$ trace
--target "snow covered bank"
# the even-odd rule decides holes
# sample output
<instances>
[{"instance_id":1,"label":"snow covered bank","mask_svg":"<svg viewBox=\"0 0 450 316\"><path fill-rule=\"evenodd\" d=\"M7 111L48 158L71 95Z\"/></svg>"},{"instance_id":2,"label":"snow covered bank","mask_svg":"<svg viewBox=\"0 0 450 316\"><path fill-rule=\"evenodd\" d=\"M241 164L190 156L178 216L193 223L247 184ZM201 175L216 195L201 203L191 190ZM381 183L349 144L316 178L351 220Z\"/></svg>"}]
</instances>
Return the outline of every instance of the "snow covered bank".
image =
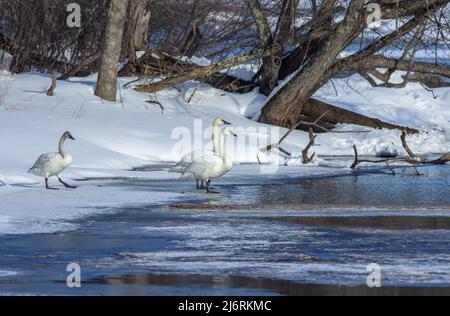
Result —
<instances>
[{"instance_id":1,"label":"snow covered bank","mask_svg":"<svg viewBox=\"0 0 450 316\"><path fill-rule=\"evenodd\" d=\"M48 233L66 231L76 229L77 225L73 221L84 217L106 212L112 212L117 207L124 205L153 205L165 202L178 196L174 193L157 192L145 190L141 188L127 188L111 185L111 181L91 181L82 184L76 191L67 190L55 191L48 191L43 187L30 186L26 187L8 186L0 188L0 197L1 201L0 212L0 234L19 234Z\"/></svg>"},{"instance_id":2,"label":"snow covered bank","mask_svg":"<svg viewBox=\"0 0 450 316\"><path fill-rule=\"evenodd\" d=\"M236 162L257 162L258 149L278 138L284 130L260 124L248 119L258 114L266 99L255 91L245 95L226 93L206 86L190 83L179 87L181 91L174 89L165 90L150 98L161 103L165 110L153 103L148 103L149 95L136 93L131 87L121 90L122 102L114 103L105 102L94 96L95 76L59 82L55 97L47 97L44 92L50 83L49 76L33 73L10 77L1 76L0 84L7 92L0 104L0 146L4 149L0 157L1 179L10 179L11 173L21 181L30 177L25 172L41 153L55 150L59 136L66 130L70 130L78 140L68 145L75 158L74 168L89 168L122 170L155 162L174 162L191 149L210 145L210 124L215 117L222 116L234 124L240 137L235 144L229 145ZM423 134L410 137L410 142L415 151L423 154L449 152L450 102L450 89L438 89L436 98L418 84L411 84L405 89L372 88L357 75L349 79L334 80L334 85L339 87L337 96L332 84L325 86L316 97L347 109L398 124L406 125L427 130ZM356 142L363 154L374 155L382 148L392 147L402 152L398 131L377 130L369 133L331 134L319 136L318 142L321 146L315 149L319 155L352 155L351 146ZM286 147L293 152L299 152L307 142L307 134L295 131L288 139ZM361 128L341 125L338 130L361 130ZM122 85L132 79L121 79Z\"/></svg>"},{"instance_id":3,"label":"snow covered bank","mask_svg":"<svg viewBox=\"0 0 450 316\"><path fill-rule=\"evenodd\" d=\"M277 140L286 130L257 123L249 118L258 114L267 99L256 91L243 95L232 94L194 83L188 83L151 96L135 92L132 86L120 89L121 101L116 103L105 102L94 96L96 76L58 82L55 97L47 97L45 92L50 83L50 76L34 73L12 76L2 72L0 79L0 233L57 231L71 227L66 220L92 213L96 206L108 206L139 201L146 203L167 199L168 195L136 191L124 193L117 189L102 189L101 199L91 184L79 189L77 193L62 191L57 195L42 191L42 180L26 173L41 153L56 151L59 138L64 131L70 130L77 140L66 145L74 157L74 165L64 174L67 179L131 177L125 170L155 163L176 161L192 150L210 146L211 122L219 116L233 123L236 133L240 136L235 143L228 143L230 153L237 163L256 163L258 158L264 162L279 162L278 155L266 156L258 150ZM450 151L450 101L450 89L435 90L436 97L415 83L402 90L372 88L358 76L347 79L334 80L338 94L331 83L321 89L316 97L345 108L394 123L425 129L422 134L410 137L409 141L415 152L422 154L440 153ZM398 131L370 130L368 133L353 133L320 135L316 141L321 146L314 148L319 158L315 165L330 167L319 156L334 155L352 155L352 144L357 143L361 154L374 155L382 150L403 152ZM284 147L294 153L299 153L308 141L306 133L297 131L291 134ZM281 160L282 164L299 165L298 154L288 161ZM354 126L338 126L339 131L362 130ZM121 78L121 87L134 78ZM332 166L345 169L349 166ZM153 101L159 102L163 108Z\"/></svg>"}]
</instances>

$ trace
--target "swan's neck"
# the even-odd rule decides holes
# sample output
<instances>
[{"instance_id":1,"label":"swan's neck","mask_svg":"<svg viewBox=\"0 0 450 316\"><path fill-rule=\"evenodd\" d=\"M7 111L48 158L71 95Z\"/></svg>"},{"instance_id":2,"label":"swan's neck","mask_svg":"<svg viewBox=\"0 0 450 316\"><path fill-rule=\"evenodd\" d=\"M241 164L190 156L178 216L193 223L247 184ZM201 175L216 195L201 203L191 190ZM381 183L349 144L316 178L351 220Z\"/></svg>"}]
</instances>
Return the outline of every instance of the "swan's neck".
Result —
<instances>
[{"instance_id":1,"label":"swan's neck","mask_svg":"<svg viewBox=\"0 0 450 316\"><path fill-rule=\"evenodd\" d=\"M59 142L59 152L62 157L66 157L67 156L67 152L65 150L65 140L67 140L63 137L62 136Z\"/></svg>"},{"instance_id":2,"label":"swan's neck","mask_svg":"<svg viewBox=\"0 0 450 316\"><path fill-rule=\"evenodd\" d=\"M213 126L212 138L213 144L213 150L215 154L219 154L220 150L220 139L221 137L220 128L216 126Z\"/></svg>"}]
</instances>

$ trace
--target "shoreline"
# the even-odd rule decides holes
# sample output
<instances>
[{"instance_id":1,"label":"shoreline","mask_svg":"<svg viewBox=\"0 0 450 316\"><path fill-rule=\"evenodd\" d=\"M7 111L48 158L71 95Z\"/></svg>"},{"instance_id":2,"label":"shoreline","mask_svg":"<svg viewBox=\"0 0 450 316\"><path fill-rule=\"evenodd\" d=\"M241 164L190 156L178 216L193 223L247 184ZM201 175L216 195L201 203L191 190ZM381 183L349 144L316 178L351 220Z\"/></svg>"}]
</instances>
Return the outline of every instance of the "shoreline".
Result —
<instances>
[{"instance_id":1,"label":"shoreline","mask_svg":"<svg viewBox=\"0 0 450 316\"><path fill-rule=\"evenodd\" d=\"M363 285L355 286L328 284L312 284L270 279L260 279L238 276L218 276L184 275L170 274L168 275L136 274L134 275L118 275L108 278L96 279L85 282L86 284L93 285L111 286L130 285L173 287L189 287L202 288L206 292L210 289L223 287L229 289L262 290L270 293L274 292L281 296L450 296L450 286L387 286L379 288L370 288Z\"/></svg>"}]
</instances>

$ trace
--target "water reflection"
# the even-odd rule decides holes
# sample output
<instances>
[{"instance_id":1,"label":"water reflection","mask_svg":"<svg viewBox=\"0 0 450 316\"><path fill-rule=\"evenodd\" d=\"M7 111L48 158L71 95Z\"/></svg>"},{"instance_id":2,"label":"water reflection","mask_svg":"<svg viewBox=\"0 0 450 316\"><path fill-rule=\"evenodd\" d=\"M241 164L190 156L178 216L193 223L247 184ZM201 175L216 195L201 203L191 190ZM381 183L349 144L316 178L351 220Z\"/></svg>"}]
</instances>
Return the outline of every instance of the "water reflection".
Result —
<instances>
[{"instance_id":1,"label":"water reflection","mask_svg":"<svg viewBox=\"0 0 450 316\"><path fill-rule=\"evenodd\" d=\"M206 203L240 205L257 205L272 206L283 205L283 207L302 208L302 205L314 205L374 207L441 207L446 208L450 207L450 172L447 166L435 166L421 169L425 176L421 177L414 176L409 169L405 169L397 176L376 172L369 172L361 173L357 176L351 175L343 175L318 179L291 178L280 183L276 178L271 181L263 181L261 185L246 184L240 185L238 178L234 184L219 186L223 195L209 198Z\"/></svg>"}]
</instances>

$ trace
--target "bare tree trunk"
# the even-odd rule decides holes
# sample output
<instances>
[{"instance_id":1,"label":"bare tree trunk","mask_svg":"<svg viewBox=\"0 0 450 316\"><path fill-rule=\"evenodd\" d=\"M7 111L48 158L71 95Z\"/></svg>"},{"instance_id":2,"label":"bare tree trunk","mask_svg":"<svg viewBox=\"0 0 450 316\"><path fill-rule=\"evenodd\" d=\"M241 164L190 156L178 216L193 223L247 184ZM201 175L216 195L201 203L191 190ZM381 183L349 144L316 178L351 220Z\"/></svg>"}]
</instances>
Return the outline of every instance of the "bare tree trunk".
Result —
<instances>
[{"instance_id":1,"label":"bare tree trunk","mask_svg":"<svg viewBox=\"0 0 450 316\"><path fill-rule=\"evenodd\" d=\"M194 56L198 49L200 42L200 41L203 37L199 25L199 21L195 20L192 25L192 30L188 35L181 50L182 54L182 55L186 56L190 58Z\"/></svg>"},{"instance_id":2,"label":"bare tree trunk","mask_svg":"<svg viewBox=\"0 0 450 316\"><path fill-rule=\"evenodd\" d=\"M402 14L411 13L415 17L390 34L383 37L362 50L344 59L337 59L339 53L356 39L366 26L366 16L363 1L353 0L350 5L347 16L328 38L318 52L309 58L297 75L272 98L263 109L260 122L288 127L295 125L298 121L306 103L318 89L336 75L351 68L355 64L374 54L384 47L393 43L413 30L427 19L431 14L447 4L449 0L434 0L434 6L428 6L423 2L417 2L417 6L420 10L412 13L410 6L407 11L403 10ZM416 0L412 0L411 4L416 4Z\"/></svg>"},{"instance_id":3,"label":"bare tree trunk","mask_svg":"<svg viewBox=\"0 0 450 316\"><path fill-rule=\"evenodd\" d=\"M335 13L342 7L337 7L337 4L335 0L323 0L321 4L320 9L316 14L311 26L310 30L306 36L302 37L297 47L294 51L284 58L279 71L279 76L278 80L283 80L296 71L313 56L318 53L323 46L323 44L330 36L333 32L333 24Z\"/></svg>"},{"instance_id":4,"label":"bare tree trunk","mask_svg":"<svg viewBox=\"0 0 450 316\"><path fill-rule=\"evenodd\" d=\"M262 94L269 95L273 90L275 88L278 81L279 73L283 60L283 54L285 49L288 44L288 38L298 5L299 0L283 0L283 3L280 16L275 33L272 37L271 33L269 23L262 11L258 0L248 0L248 4L257 28L261 43L261 47L271 53L267 57L263 58L263 63L261 71L261 81L260 90Z\"/></svg>"},{"instance_id":5,"label":"bare tree trunk","mask_svg":"<svg viewBox=\"0 0 450 316\"><path fill-rule=\"evenodd\" d=\"M108 15L105 37L105 39L99 72L95 95L106 100L115 102L117 95L117 67L119 63L121 54L124 23L127 10L128 0L111 0L111 4L109 8Z\"/></svg>"},{"instance_id":6,"label":"bare tree trunk","mask_svg":"<svg viewBox=\"0 0 450 316\"><path fill-rule=\"evenodd\" d=\"M124 45L123 53L124 57L129 59L129 61L134 62L136 61L136 51L144 51L148 48L149 40L149 25L151 14L151 12L147 9L145 0L130 0L130 3L128 13L128 21L125 33L123 47Z\"/></svg>"},{"instance_id":7,"label":"bare tree trunk","mask_svg":"<svg viewBox=\"0 0 450 316\"><path fill-rule=\"evenodd\" d=\"M353 0L350 5L349 11L344 21L336 30L333 36L327 40L319 53L315 55L295 77L287 84L283 87L279 93L272 98L264 108L260 120L261 122L283 126L293 126L299 121L304 105L321 86L329 80L324 76L328 70L333 66L337 57L343 49L349 45L361 32L365 28L364 20L365 16L363 0Z\"/></svg>"}]
</instances>

